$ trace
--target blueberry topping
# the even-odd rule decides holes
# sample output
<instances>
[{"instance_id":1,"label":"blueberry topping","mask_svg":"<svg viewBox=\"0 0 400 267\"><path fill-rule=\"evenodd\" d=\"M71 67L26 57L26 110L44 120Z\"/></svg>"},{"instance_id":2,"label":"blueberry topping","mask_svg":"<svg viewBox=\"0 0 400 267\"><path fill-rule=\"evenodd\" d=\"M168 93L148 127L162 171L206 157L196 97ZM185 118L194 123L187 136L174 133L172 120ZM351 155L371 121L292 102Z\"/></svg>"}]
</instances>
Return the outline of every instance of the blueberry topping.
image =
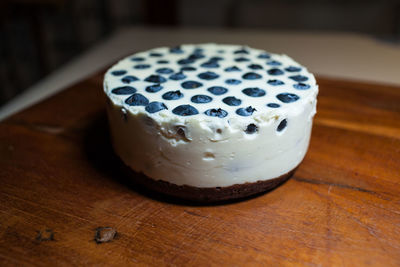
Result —
<instances>
[{"instance_id":1,"label":"blueberry topping","mask_svg":"<svg viewBox=\"0 0 400 267\"><path fill-rule=\"evenodd\" d=\"M111 74L115 76L121 76L127 73L127 71L123 70L115 70L117 71L112 71Z\"/></svg>"},{"instance_id":2,"label":"blueberry topping","mask_svg":"<svg viewBox=\"0 0 400 267\"><path fill-rule=\"evenodd\" d=\"M231 85L236 85L241 83L241 81L236 79L229 79L225 80L225 83Z\"/></svg>"},{"instance_id":3,"label":"blueberry topping","mask_svg":"<svg viewBox=\"0 0 400 267\"><path fill-rule=\"evenodd\" d=\"M150 68L150 65L148 64L140 64L136 65L132 68L139 69L145 69Z\"/></svg>"},{"instance_id":4,"label":"blueberry topping","mask_svg":"<svg viewBox=\"0 0 400 267\"><path fill-rule=\"evenodd\" d=\"M300 67L290 66L284 69L288 72L297 72L301 71L301 68Z\"/></svg>"},{"instance_id":5,"label":"blueberry topping","mask_svg":"<svg viewBox=\"0 0 400 267\"><path fill-rule=\"evenodd\" d=\"M247 67L254 70L258 70L263 68L261 65L257 64L252 64Z\"/></svg>"},{"instance_id":6,"label":"blueberry topping","mask_svg":"<svg viewBox=\"0 0 400 267\"><path fill-rule=\"evenodd\" d=\"M251 61L247 58L243 57L238 57L240 58L236 58L235 61L238 62L242 62Z\"/></svg>"},{"instance_id":7,"label":"blueberry topping","mask_svg":"<svg viewBox=\"0 0 400 267\"><path fill-rule=\"evenodd\" d=\"M213 61L210 61L206 62L200 65L201 67L208 68L218 68L219 66L219 64L217 62Z\"/></svg>"},{"instance_id":8,"label":"blueberry topping","mask_svg":"<svg viewBox=\"0 0 400 267\"><path fill-rule=\"evenodd\" d=\"M259 55L258 54L258 58L263 59L269 59L271 56L270 55L266 53L263 53Z\"/></svg>"},{"instance_id":9,"label":"blueberry topping","mask_svg":"<svg viewBox=\"0 0 400 267\"><path fill-rule=\"evenodd\" d=\"M306 90L310 88L310 85L303 83L299 82L301 83L295 84L294 83L293 87L298 90Z\"/></svg>"},{"instance_id":10,"label":"blueberry topping","mask_svg":"<svg viewBox=\"0 0 400 267\"><path fill-rule=\"evenodd\" d=\"M128 84L135 81L139 80L138 78L134 76L129 75L124 77L121 79L122 82Z\"/></svg>"},{"instance_id":11,"label":"blueberry topping","mask_svg":"<svg viewBox=\"0 0 400 267\"><path fill-rule=\"evenodd\" d=\"M250 80L260 79L262 76L259 74L253 72L249 72L245 74L242 77L243 79Z\"/></svg>"},{"instance_id":12,"label":"blueberry topping","mask_svg":"<svg viewBox=\"0 0 400 267\"><path fill-rule=\"evenodd\" d=\"M167 92L162 95L162 98L166 100L177 100L183 97L184 95L178 90L176 91L171 91Z\"/></svg>"},{"instance_id":13,"label":"blueberry topping","mask_svg":"<svg viewBox=\"0 0 400 267\"><path fill-rule=\"evenodd\" d=\"M181 72L176 72L178 73L175 73L169 76L169 79L174 80L182 80L186 78L187 76Z\"/></svg>"},{"instance_id":14,"label":"blueberry topping","mask_svg":"<svg viewBox=\"0 0 400 267\"><path fill-rule=\"evenodd\" d=\"M207 116L223 118L227 116L228 112L227 112L224 110L220 108L216 109L209 109L204 112Z\"/></svg>"},{"instance_id":15,"label":"blueberry topping","mask_svg":"<svg viewBox=\"0 0 400 267\"><path fill-rule=\"evenodd\" d=\"M145 58L141 57L135 57L130 59L132 60L131 61L137 62L141 62L145 60Z\"/></svg>"},{"instance_id":16,"label":"blueberry topping","mask_svg":"<svg viewBox=\"0 0 400 267\"><path fill-rule=\"evenodd\" d=\"M170 54L171 53L178 54L182 54L184 52L181 48L180 46L176 46L169 49Z\"/></svg>"},{"instance_id":17,"label":"blueberry topping","mask_svg":"<svg viewBox=\"0 0 400 267\"><path fill-rule=\"evenodd\" d=\"M284 74L285 73L281 70L277 68L273 68L271 69L270 69L266 72L270 75L271 75L275 76Z\"/></svg>"},{"instance_id":18,"label":"blueberry topping","mask_svg":"<svg viewBox=\"0 0 400 267\"><path fill-rule=\"evenodd\" d=\"M151 75L146 78L145 79L146 82L159 83L163 83L167 81L167 79L159 75Z\"/></svg>"},{"instance_id":19,"label":"blueberry topping","mask_svg":"<svg viewBox=\"0 0 400 267\"><path fill-rule=\"evenodd\" d=\"M225 71L228 72L241 71L241 69L235 66L231 66L233 67L229 67L225 68Z\"/></svg>"},{"instance_id":20,"label":"blueberry topping","mask_svg":"<svg viewBox=\"0 0 400 267\"><path fill-rule=\"evenodd\" d=\"M156 102L152 102L148 104L145 108L146 111L150 113L154 113L165 109L168 109L166 105L164 103L155 101Z\"/></svg>"},{"instance_id":21,"label":"blueberry topping","mask_svg":"<svg viewBox=\"0 0 400 267\"><path fill-rule=\"evenodd\" d=\"M283 81L275 79L270 79L272 80L268 80L267 83L270 85L276 86L281 85L285 84L284 83Z\"/></svg>"},{"instance_id":22,"label":"blueberry topping","mask_svg":"<svg viewBox=\"0 0 400 267\"><path fill-rule=\"evenodd\" d=\"M258 131L258 127L254 124L252 123L248 125L247 126L247 127L245 131L247 134L252 134Z\"/></svg>"},{"instance_id":23,"label":"blueberry topping","mask_svg":"<svg viewBox=\"0 0 400 267\"><path fill-rule=\"evenodd\" d=\"M251 116L256 109L250 106L249 106L245 108L240 108L236 110L236 113L241 116Z\"/></svg>"},{"instance_id":24,"label":"blueberry topping","mask_svg":"<svg viewBox=\"0 0 400 267\"><path fill-rule=\"evenodd\" d=\"M160 53L154 52L149 54L151 55L149 56L154 57L160 57L163 55Z\"/></svg>"},{"instance_id":25,"label":"blueberry topping","mask_svg":"<svg viewBox=\"0 0 400 267\"><path fill-rule=\"evenodd\" d=\"M146 106L149 102L149 101L146 97L141 94L135 93L125 100L125 103L131 106Z\"/></svg>"},{"instance_id":26,"label":"blueberry topping","mask_svg":"<svg viewBox=\"0 0 400 267\"><path fill-rule=\"evenodd\" d=\"M195 81L186 81L181 84L181 86L185 89L195 89L201 87L203 84L199 82Z\"/></svg>"},{"instance_id":27,"label":"blueberry topping","mask_svg":"<svg viewBox=\"0 0 400 267\"><path fill-rule=\"evenodd\" d=\"M268 62L267 61L267 65L274 66L278 66L282 65L279 61L273 60Z\"/></svg>"},{"instance_id":28,"label":"blueberry topping","mask_svg":"<svg viewBox=\"0 0 400 267\"><path fill-rule=\"evenodd\" d=\"M271 108L278 108L281 106L279 104L275 103L268 103L267 106Z\"/></svg>"},{"instance_id":29,"label":"blueberry topping","mask_svg":"<svg viewBox=\"0 0 400 267\"><path fill-rule=\"evenodd\" d=\"M216 95L220 95L224 94L229 90L224 87L220 86L213 86L207 89L207 90L213 94Z\"/></svg>"},{"instance_id":30,"label":"blueberry topping","mask_svg":"<svg viewBox=\"0 0 400 267\"><path fill-rule=\"evenodd\" d=\"M293 76L289 76L289 78L295 81L300 82L304 82L308 80L308 77L301 75L295 75Z\"/></svg>"},{"instance_id":31,"label":"blueberry topping","mask_svg":"<svg viewBox=\"0 0 400 267\"><path fill-rule=\"evenodd\" d=\"M183 68L182 66L181 71L196 71L196 68L188 66L184 67Z\"/></svg>"},{"instance_id":32,"label":"blueberry topping","mask_svg":"<svg viewBox=\"0 0 400 267\"><path fill-rule=\"evenodd\" d=\"M136 92L137 91L134 87L128 86L122 86L124 87L119 87L114 89L111 91L113 94L120 95L132 94Z\"/></svg>"},{"instance_id":33,"label":"blueberry topping","mask_svg":"<svg viewBox=\"0 0 400 267\"><path fill-rule=\"evenodd\" d=\"M181 65L184 65L193 63L195 61L192 59L181 59L180 61L179 59L177 63Z\"/></svg>"},{"instance_id":34,"label":"blueberry topping","mask_svg":"<svg viewBox=\"0 0 400 267\"><path fill-rule=\"evenodd\" d=\"M265 95L266 95L266 91L257 87L253 87L251 88L247 88L242 90L243 93L249 96L254 97L261 97Z\"/></svg>"},{"instance_id":35,"label":"blueberry topping","mask_svg":"<svg viewBox=\"0 0 400 267\"><path fill-rule=\"evenodd\" d=\"M157 73L164 74L168 74L173 73L173 70L170 68L160 68L156 70Z\"/></svg>"},{"instance_id":36,"label":"blueberry topping","mask_svg":"<svg viewBox=\"0 0 400 267\"><path fill-rule=\"evenodd\" d=\"M173 109L172 112L177 115L184 116L188 116L195 115L199 113L197 109L190 105L180 105Z\"/></svg>"},{"instance_id":37,"label":"blueberry topping","mask_svg":"<svg viewBox=\"0 0 400 267\"><path fill-rule=\"evenodd\" d=\"M164 89L162 88L164 87L159 84L155 84L153 85L147 86L145 90L150 93L155 93L161 90L162 89Z\"/></svg>"},{"instance_id":38,"label":"blueberry topping","mask_svg":"<svg viewBox=\"0 0 400 267\"><path fill-rule=\"evenodd\" d=\"M225 51L221 49L216 51L220 54L224 54L225 52Z\"/></svg>"},{"instance_id":39,"label":"blueberry topping","mask_svg":"<svg viewBox=\"0 0 400 267\"><path fill-rule=\"evenodd\" d=\"M249 54L249 52L245 49L244 48L234 51L234 54Z\"/></svg>"},{"instance_id":40,"label":"blueberry topping","mask_svg":"<svg viewBox=\"0 0 400 267\"><path fill-rule=\"evenodd\" d=\"M167 60L158 60L157 63L160 64L167 64L170 62Z\"/></svg>"},{"instance_id":41,"label":"blueberry topping","mask_svg":"<svg viewBox=\"0 0 400 267\"><path fill-rule=\"evenodd\" d=\"M242 101L239 99L232 96L228 96L230 97L225 97L222 101L226 104L230 106L238 106L240 105Z\"/></svg>"},{"instance_id":42,"label":"blueberry topping","mask_svg":"<svg viewBox=\"0 0 400 267\"><path fill-rule=\"evenodd\" d=\"M213 62L217 61L216 62L223 60L223 58L219 56L215 56L213 57L212 57L208 60L211 61L215 61Z\"/></svg>"},{"instance_id":43,"label":"blueberry topping","mask_svg":"<svg viewBox=\"0 0 400 267\"><path fill-rule=\"evenodd\" d=\"M287 120L285 119L283 119L279 124L277 128L277 131L280 132L286 128L287 124Z\"/></svg>"},{"instance_id":44,"label":"blueberry topping","mask_svg":"<svg viewBox=\"0 0 400 267\"><path fill-rule=\"evenodd\" d=\"M276 96L277 98L278 99L284 103L289 103L297 101L300 97L298 95L290 93L281 93Z\"/></svg>"},{"instance_id":45,"label":"blueberry topping","mask_svg":"<svg viewBox=\"0 0 400 267\"><path fill-rule=\"evenodd\" d=\"M193 60L195 60L200 59L205 57L203 54L199 53L193 53L195 54L191 54L188 58L188 59Z\"/></svg>"},{"instance_id":46,"label":"blueberry topping","mask_svg":"<svg viewBox=\"0 0 400 267\"><path fill-rule=\"evenodd\" d=\"M212 72L209 71L205 72L198 74L198 77L205 80L211 80L215 79L219 77L219 75L213 72Z\"/></svg>"},{"instance_id":47,"label":"blueberry topping","mask_svg":"<svg viewBox=\"0 0 400 267\"><path fill-rule=\"evenodd\" d=\"M212 97L205 95L196 95L191 98L191 100L192 102L200 104L201 103L208 103L212 101Z\"/></svg>"},{"instance_id":48,"label":"blueberry topping","mask_svg":"<svg viewBox=\"0 0 400 267\"><path fill-rule=\"evenodd\" d=\"M195 48L193 53L201 53L205 50L203 48Z\"/></svg>"}]
</instances>

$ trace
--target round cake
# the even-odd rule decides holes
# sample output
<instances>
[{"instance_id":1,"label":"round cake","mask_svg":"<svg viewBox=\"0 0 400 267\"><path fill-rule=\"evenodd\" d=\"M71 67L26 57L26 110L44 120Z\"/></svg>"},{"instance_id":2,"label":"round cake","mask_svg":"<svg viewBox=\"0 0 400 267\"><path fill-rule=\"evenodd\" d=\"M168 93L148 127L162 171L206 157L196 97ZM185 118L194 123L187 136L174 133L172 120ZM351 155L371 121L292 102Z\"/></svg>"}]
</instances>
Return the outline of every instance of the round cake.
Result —
<instances>
[{"instance_id":1,"label":"round cake","mask_svg":"<svg viewBox=\"0 0 400 267\"><path fill-rule=\"evenodd\" d=\"M107 111L112 141L115 152L132 171L132 178L156 191L192 200L213 201L244 197L271 189L289 178L305 156L309 144L313 117L316 112L316 99L318 88L315 78L306 68L287 56L274 54L245 46L212 44L189 44L172 47L162 47L134 54L120 61L108 70L104 79L104 91L108 100Z\"/></svg>"}]
</instances>

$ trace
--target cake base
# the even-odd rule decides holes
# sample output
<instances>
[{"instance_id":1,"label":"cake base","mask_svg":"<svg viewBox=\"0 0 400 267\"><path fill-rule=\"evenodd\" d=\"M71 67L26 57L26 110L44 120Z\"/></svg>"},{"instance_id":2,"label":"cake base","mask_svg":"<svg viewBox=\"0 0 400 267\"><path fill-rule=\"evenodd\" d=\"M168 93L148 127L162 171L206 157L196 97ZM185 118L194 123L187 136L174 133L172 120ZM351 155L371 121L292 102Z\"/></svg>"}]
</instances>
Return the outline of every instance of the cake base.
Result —
<instances>
[{"instance_id":1,"label":"cake base","mask_svg":"<svg viewBox=\"0 0 400 267\"><path fill-rule=\"evenodd\" d=\"M184 185L178 185L160 180L157 181L146 176L132 171L130 171L135 181L141 185L153 191L178 198L201 203L206 203L219 202L228 200L239 199L247 197L274 189L289 179L294 173L297 167L289 172L276 178L263 181L259 181L251 183L237 184L225 187L211 187L203 188Z\"/></svg>"}]
</instances>

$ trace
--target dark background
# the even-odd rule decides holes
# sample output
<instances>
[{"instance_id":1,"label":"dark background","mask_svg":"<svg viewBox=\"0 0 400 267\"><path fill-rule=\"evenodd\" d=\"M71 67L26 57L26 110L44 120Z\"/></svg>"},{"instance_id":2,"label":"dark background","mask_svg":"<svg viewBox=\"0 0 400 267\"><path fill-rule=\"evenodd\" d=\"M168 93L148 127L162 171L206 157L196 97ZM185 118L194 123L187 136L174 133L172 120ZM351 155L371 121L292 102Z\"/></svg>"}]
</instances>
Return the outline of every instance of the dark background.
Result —
<instances>
[{"instance_id":1,"label":"dark background","mask_svg":"<svg viewBox=\"0 0 400 267\"><path fill-rule=\"evenodd\" d=\"M203 27L261 29L270 30L343 31L369 34L384 41L397 42L400 37L400 1L372 1L352 0L346 1L324 0L285 0L279 1L251 0L82 0L0 0L0 33L1 37L0 48L0 106L48 74L52 71L119 28L128 26Z\"/></svg>"}]
</instances>

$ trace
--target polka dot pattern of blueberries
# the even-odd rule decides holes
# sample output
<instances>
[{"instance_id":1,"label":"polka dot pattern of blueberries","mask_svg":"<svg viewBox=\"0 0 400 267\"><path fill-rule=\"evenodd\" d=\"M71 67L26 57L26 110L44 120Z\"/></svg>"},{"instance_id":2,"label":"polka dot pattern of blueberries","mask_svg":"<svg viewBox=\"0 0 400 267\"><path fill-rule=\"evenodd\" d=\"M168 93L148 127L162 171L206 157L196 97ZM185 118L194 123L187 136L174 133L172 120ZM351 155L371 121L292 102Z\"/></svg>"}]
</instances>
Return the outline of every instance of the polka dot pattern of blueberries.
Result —
<instances>
[{"instance_id":1,"label":"polka dot pattern of blueberries","mask_svg":"<svg viewBox=\"0 0 400 267\"><path fill-rule=\"evenodd\" d=\"M167 112L179 116L205 116L219 119L235 117L249 117L264 112L271 112L288 107L309 94L315 86L315 79L308 73L306 69L286 57L267 53L260 50L240 46L181 45L169 48L159 48L146 52L142 52L123 60L110 70L106 79L108 92L126 105L136 109L141 109L150 114L163 113ZM258 125L250 123L242 130L248 134L254 134L258 132ZM276 127L277 132L281 132L289 125L286 119L280 121Z\"/></svg>"}]
</instances>

